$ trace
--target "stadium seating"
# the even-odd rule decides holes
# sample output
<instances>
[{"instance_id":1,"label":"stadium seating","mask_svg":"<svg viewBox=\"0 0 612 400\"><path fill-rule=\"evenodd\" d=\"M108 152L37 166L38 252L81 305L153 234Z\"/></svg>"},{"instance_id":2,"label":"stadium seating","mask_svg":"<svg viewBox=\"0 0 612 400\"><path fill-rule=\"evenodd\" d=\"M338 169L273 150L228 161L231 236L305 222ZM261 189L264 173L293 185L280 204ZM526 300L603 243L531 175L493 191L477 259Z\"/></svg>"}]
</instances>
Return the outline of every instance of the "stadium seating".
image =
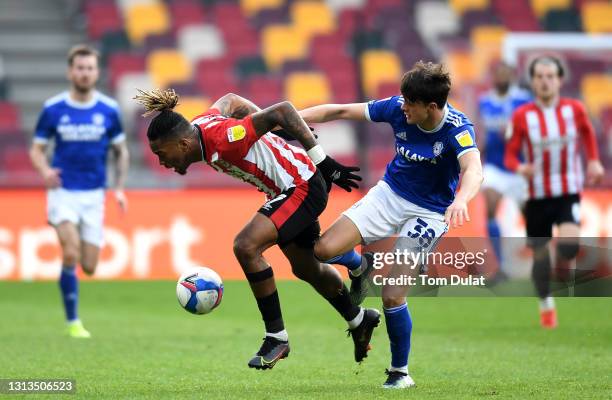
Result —
<instances>
[{"instance_id":1,"label":"stadium seating","mask_svg":"<svg viewBox=\"0 0 612 400\"><path fill-rule=\"evenodd\" d=\"M285 97L294 104L296 108L300 109L319 104L331 102L331 95L329 83L324 75L314 72L296 72L288 75L285 81Z\"/></svg>"},{"instance_id":2,"label":"stadium seating","mask_svg":"<svg viewBox=\"0 0 612 400\"><path fill-rule=\"evenodd\" d=\"M593 33L608 33L612 32L612 5L608 2L586 2L582 8L582 24L586 32Z\"/></svg>"},{"instance_id":3,"label":"stadium seating","mask_svg":"<svg viewBox=\"0 0 612 400\"><path fill-rule=\"evenodd\" d=\"M0 135L4 132L10 132L16 130L20 128L20 121L19 110L16 105L10 102L0 101Z\"/></svg>"},{"instance_id":4,"label":"stadium seating","mask_svg":"<svg viewBox=\"0 0 612 400\"><path fill-rule=\"evenodd\" d=\"M208 59L222 57L226 52L225 44L220 32L214 25L204 24L197 26L189 26L180 30L178 37L178 43L183 54L192 62L205 58Z\"/></svg>"},{"instance_id":5,"label":"stadium seating","mask_svg":"<svg viewBox=\"0 0 612 400\"><path fill-rule=\"evenodd\" d=\"M270 76L252 76L243 83L239 93L248 98L260 107L264 108L278 102L282 99L284 94L283 89L283 85L280 79L277 79Z\"/></svg>"},{"instance_id":6,"label":"stadium seating","mask_svg":"<svg viewBox=\"0 0 612 400\"><path fill-rule=\"evenodd\" d=\"M229 58L220 58L222 59L209 60L203 59L198 62L196 68L196 82L201 93L214 101L216 99L229 92L238 92L238 83L232 68L233 64L233 60Z\"/></svg>"},{"instance_id":7,"label":"stadium seating","mask_svg":"<svg viewBox=\"0 0 612 400\"><path fill-rule=\"evenodd\" d=\"M126 15L126 31L132 43L138 45L142 44L147 36L153 34L161 34L167 32L170 27L170 17L167 9L163 3L159 2L155 2L150 4L142 4L138 3L128 8Z\"/></svg>"},{"instance_id":8,"label":"stadium seating","mask_svg":"<svg viewBox=\"0 0 612 400\"><path fill-rule=\"evenodd\" d=\"M273 70L278 70L285 61L291 60L302 59L307 55L308 49L308 41L309 37L307 32L301 31L290 25L272 25L263 29L262 34L262 54L269 68Z\"/></svg>"},{"instance_id":9,"label":"stadium seating","mask_svg":"<svg viewBox=\"0 0 612 400\"><path fill-rule=\"evenodd\" d=\"M363 89L367 96L374 97L378 89L378 86L384 83L392 82L396 83L401 76L402 71L401 62L395 53L387 50L370 50L363 53L361 57L361 68L363 72L362 81Z\"/></svg>"},{"instance_id":10,"label":"stadium seating","mask_svg":"<svg viewBox=\"0 0 612 400\"><path fill-rule=\"evenodd\" d=\"M172 21L172 30L175 36L184 28L190 26L198 26L205 23L205 13L201 3L195 0L186 0L178 1L174 0L169 5L169 10Z\"/></svg>"},{"instance_id":11,"label":"stadium seating","mask_svg":"<svg viewBox=\"0 0 612 400\"><path fill-rule=\"evenodd\" d=\"M118 81L125 73L131 73L144 72L146 68L146 61L144 55L122 52L116 52L109 56L108 67L111 89L116 89Z\"/></svg>"},{"instance_id":12,"label":"stadium seating","mask_svg":"<svg viewBox=\"0 0 612 400\"><path fill-rule=\"evenodd\" d=\"M207 99L203 97L199 97L181 96L178 104L175 111L183 115L186 119L190 120L209 109L211 102Z\"/></svg>"},{"instance_id":13,"label":"stadium seating","mask_svg":"<svg viewBox=\"0 0 612 400\"><path fill-rule=\"evenodd\" d=\"M594 73L584 76L581 82L581 91L586 105L590 113L594 116L599 116L602 111L607 107L612 107L612 77L607 74L598 74Z\"/></svg>"},{"instance_id":14,"label":"stadium seating","mask_svg":"<svg viewBox=\"0 0 612 400\"><path fill-rule=\"evenodd\" d=\"M325 34L333 32L336 28L335 24L335 20L330 8L323 2L317 2L305 0L294 2L291 6L290 12L291 18L295 27L298 31L302 32L309 38L315 34Z\"/></svg>"},{"instance_id":15,"label":"stadium seating","mask_svg":"<svg viewBox=\"0 0 612 400\"><path fill-rule=\"evenodd\" d=\"M539 24L530 5L527 0L515 0L511 1L503 0L492 0L492 7L501 20L504 26L510 31L525 32L534 32L540 30Z\"/></svg>"},{"instance_id":16,"label":"stadium seating","mask_svg":"<svg viewBox=\"0 0 612 400\"><path fill-rule=\"evenodd\" d=\"M95 40L100 39L105 33L112 32L117 32L123 30L123 20L118 8L114 2L95 0L90 0L85 5L85 15L87 22L87 29L89 37Z\"/></svg>"},{"instance_id":17,"label":"stadium seating","mask_svg":"<svg viewBox=\"0 0 612 400\"><path fill-rule=\"evenodd\" d=\"M166 49L161 49L152 52L147 58L147 67L150 72L154 85L161 88L166 87L169 83L176 82L184 82L190 79L192 74L192 70L191 65L185 56L180 52L176 50Z\"/></svg>"},{"instance_id":18,"label":"stadium seating","mask_svg":"<svg viewBox=\"0 0 612 400\"><path fill-rule=\"evenodd\" d=\"M464 51L453 51L446 54L445 62L452 76L453 87L460 87L465 84L474 83L479 79L479 70L475 67L472 53Z\"/></svg>"},{"instance_id":19,"label":"stadium seating","mask_svg":"<svg viewBox=\"0 0 612 400\"><path fill-rule=\"evenodd\" d=\"M473 29L471 33L470 40L472 48L473 65L476 72L476 76L480 78L484 77L484 74L493 60L499 59L503 39L507 31L503 27L497 26L480 26Z\"/></svg>"},{"instance_id":20,"label":"stadium seating","mask_svg":"<svg viewBox=\"0 0 612 400\"><path fill-rule=\"evenodd\" d=\"M449 2L451 7L456 14L462 15L468 11L480 10L484 10L490 7L490 0L450 0Z\"/></svg>"},{"instance_id":21,"label":"stadium seating","mask_svg":"<svg viewBox=\"0 0 612 400\"><path fill-rule=\"evenodd\" d=\"M542 22L544 29L549 32L582 32L582 25L580 15L576 10L572 8L567 9L554 9L549 11L545 16Z\"/></svg>"},{"instance_id":22,"label":"stadium seating","mask_svg":"<svg viewBox=\"0 0 612 400\"><path fill-rule=\"evenodd\" d=\"M240 0L241 9L245 16L249 17L253 16L263 10L268 9L273 9L280 8L285 2L285 0Z\"/></svg>"},{"instance_id":23,"label":"stadium seating","mask_svg":"<svg viewBox=\"0 0 612 400\"><path fill-rule=\"evenodd\" d=\"M80 8L88 37L101 50L103 71L112 93L120 102L128 131L141 125L140 110L132 99L136 87L145 89L172 86L182 95L179 110L188 116L203 110L213 101L227 92L235 92L264 107L288 98L299 108L323 102L353 102L399 94L398 78L418 60L443 60L448 64L455 88L453 102L472 114L475 106L469 100L485 82L492 61L500 57L500 48L507 32L582 32L603 33L612 31L612 7L609 1L587 0L282 0L83 0ZM564 94L574 97L581 94L596 122L600 115L602 128L611 132L612 118L602 118L611 113L609 81L604 74L610 67L604 60L585 56L567 58L571 78L564 85ZM19 112L12 103L0 103L0 133L14 132L21 127ZM373 153L382 156L391 142L378 138L371 144ZM374 156L374 175L385 165ZM194 185L201 181L202 173L192 180Z\"/></svg>"},{"instance_id":24,"label":"stadium seating","mask_svg":"<svg viewBox=\"0 0 612 400\"><path fill-rule=\"evenodd\" d=\"M572 0L530 0L531 6L536 17L542 19L549 11L557 9L567 9L572 6Z\"/></svg>"}]
</instances>

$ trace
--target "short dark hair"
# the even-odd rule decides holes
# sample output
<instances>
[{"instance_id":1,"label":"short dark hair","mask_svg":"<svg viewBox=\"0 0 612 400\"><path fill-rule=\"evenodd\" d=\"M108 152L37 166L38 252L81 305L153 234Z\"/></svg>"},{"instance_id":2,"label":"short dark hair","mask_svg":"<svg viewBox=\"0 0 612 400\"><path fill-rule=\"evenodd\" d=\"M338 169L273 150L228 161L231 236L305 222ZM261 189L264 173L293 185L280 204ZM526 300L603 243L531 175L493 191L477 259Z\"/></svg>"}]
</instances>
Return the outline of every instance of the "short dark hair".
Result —
<instances>
[{"instance_id":1,"label":"short dark hair","mask_svg":"<svg viewBox=\"0 0 612 400\"><path fill-rule=\"evenodd\" d=\"M72 66L75 58L78 56L92 56L92 55L96 57L97 61L99 61L99 54L97 50L90 46L83 44L79 44L74 46L69 50L67 58L68 64L70 66Z\"/></svg>"},{"instance_id":2,"label":"short dark hair","mask_svg":"<svg viewBox=\"0 0 612 400\"><path fill-rule=\"evenodd\" d=\"M556 65L559 79L565 77L565 68L560 58L550 55L540 55L542 56L537 56L531 60L528 67L529 75L532 79L535 73L535 68L537 64L541 63L552 64Z\"/></svg>"},{"instance_id":3,"label":"short dark hair","mask_svg":"<svg viewBox=\"0 0 612 400\"><path fill-rule=\"evenodd\" d=\"M168 89L164 90L156 89L149 91L137 89L138 95L133 98L145 107L145 112L143 116L158 112L158 113L151 121L147 130L147 136L150 141L155 141L159 139L165 140L189 132L191 125L181 114L172 110L178 105L179 97L173 89Z\"/></svg>"},{"instance_id":4,"label":"short dark hair","mask_svg":"<svg viewBox=\"0 0 612 400\"><path fill-rule=\"evenodd\" d=\"M414 102L420 102L427 104L434 102L440 109L444 107L447 101L451 86L450 76L444 65L431 62L426 63L421 60L414 64L413 68L404 74L401 81L401 93L407 101Z\"/></svg>"}]
</instances>

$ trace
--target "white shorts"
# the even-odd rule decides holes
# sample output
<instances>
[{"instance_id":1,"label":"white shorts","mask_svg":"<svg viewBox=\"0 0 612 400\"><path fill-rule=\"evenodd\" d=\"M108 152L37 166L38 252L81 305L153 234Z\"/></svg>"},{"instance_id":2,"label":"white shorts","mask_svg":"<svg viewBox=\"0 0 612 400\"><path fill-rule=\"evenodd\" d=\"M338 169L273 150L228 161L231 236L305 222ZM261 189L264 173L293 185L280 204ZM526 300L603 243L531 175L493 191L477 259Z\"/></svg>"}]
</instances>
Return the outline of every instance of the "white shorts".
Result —
<instances>
[{"instance_id":1,"label":"white shorts","mask_svg":"<svg viewBox=\"0 0 612 400\"><path fill-rule=\"evenodd\" d=\"M80 234L82 240L96 246L101 247L103 243L103 229L104 211L105 193L104 189L86 190L68 190L61 188L48 190L47 195L47 216L49 224L56 226L63 222L70 222L78 226Z\"/></svg>"},{"instance_id":2,"label":"white shorts","mask_svg":"<svg viewBox=\"0 0 612 400\"><path fill-rule=\"evenodd\" d=\"M428 252L433 248L440 237L447 232L448 227L444 220L444 215L428 210L412 203L396 194L385 181L379 181L364 197L343 213L347 217L356 225L366 245L380 239L397 236L402 239L402 248Z\"/></svg>"},{"instance_id":3,"label":"white shorts","mask_svg":"<svg viewBox=\"0 0 612 400\"><path fill-rule=\"evenodd\" d=\"M521 175L503 170L492 164L485 164L483 170L484 180L481 188L490 188L503 195L511 198L519 204L524 202L527 197L527 182Z\"/></svg>"}]
</instances>

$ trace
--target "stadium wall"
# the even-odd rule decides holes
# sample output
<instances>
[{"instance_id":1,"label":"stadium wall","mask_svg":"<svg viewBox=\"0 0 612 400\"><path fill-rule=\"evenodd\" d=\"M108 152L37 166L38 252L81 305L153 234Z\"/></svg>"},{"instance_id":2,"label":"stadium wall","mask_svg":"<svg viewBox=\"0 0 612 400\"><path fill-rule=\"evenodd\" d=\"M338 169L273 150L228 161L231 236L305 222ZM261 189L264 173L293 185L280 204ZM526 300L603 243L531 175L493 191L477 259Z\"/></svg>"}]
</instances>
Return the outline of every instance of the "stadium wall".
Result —
<instances>
[{"instance_id":1,"label":"stadium wall","mask_svg":"<svg viewBox=\"0 0 612 400\"><path fill-rule=\"evenodd\" d=\"M214 267L225 279L243 279L243 273L232 252L233 238L263 203L263 195L249 190L220 190L150 191L132 191L128 193L129 211L122 215L110 192L106 202L105 245L102 251L101 261L94 279L175 279L184 268L196 264ZM0 280L44 280L57 278L60 266L59 249L54 230L46 224L46 208L45 192L41 190L3 191L0 197ZM612 191L586 192L583 204L584 233L588 236L612 236ZM472 221L462 228L450 231L448 235L460 237L485 237L484 201L479 197L470 204ZM332 193L329 204L321 219L322 228L329 227L341 212L360 198L361 193L345 193L335 189ZM265 254L279 279L294 279L289 266L278 249L274 247ZM520 227L522 221L515 219L514 223Z\"/></svg>"}]
</instances>

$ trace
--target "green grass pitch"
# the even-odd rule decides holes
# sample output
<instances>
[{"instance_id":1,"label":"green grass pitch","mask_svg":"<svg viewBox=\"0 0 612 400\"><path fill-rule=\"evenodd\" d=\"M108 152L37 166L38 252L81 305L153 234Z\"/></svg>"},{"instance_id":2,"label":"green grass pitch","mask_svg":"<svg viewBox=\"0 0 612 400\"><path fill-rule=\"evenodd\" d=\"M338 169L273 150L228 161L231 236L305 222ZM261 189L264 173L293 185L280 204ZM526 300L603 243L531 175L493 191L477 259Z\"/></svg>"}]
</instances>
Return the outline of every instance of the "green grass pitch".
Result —
<instances>
[{"instance_id":1,"label":"green grass pitch","mask_svg":"<svg viewBox=\"0 0 612 400\"><path fill-rule=\"evenodd\" d=\"M612 398L612 298L579 298L557 299L560 327L554 331L543 331L538 324L537 303L534 298L416 298L408 300L414 323L410 371L417 384L416 388L393 392L380 389L389 360L388 341L383 323L375 332L369 357L359 367L352 359L352 341L344 334L345 324L327 303L303 282L279 282L279 290L292 349L289 359L279 362L272 371L249 370L246 365L249 357L258 349L263 333L257 309L246 282L226 282L224 300L211 315L193 316L180 309L175 296L175 282L154 282L89 282L81 284L80 316L93 335L91 340L74 340L63 336L63 314L56 282L28 283L0 282L0 378L75 378L77 384L77 398L106 399L238 399L312 399L327 398L337 400L369 398L407 399L514 398L585 399ZM380 308L380 299L368 299L366 304ZM49 395L3 396L50 399Z\"/></svg>"}]
</instances>

